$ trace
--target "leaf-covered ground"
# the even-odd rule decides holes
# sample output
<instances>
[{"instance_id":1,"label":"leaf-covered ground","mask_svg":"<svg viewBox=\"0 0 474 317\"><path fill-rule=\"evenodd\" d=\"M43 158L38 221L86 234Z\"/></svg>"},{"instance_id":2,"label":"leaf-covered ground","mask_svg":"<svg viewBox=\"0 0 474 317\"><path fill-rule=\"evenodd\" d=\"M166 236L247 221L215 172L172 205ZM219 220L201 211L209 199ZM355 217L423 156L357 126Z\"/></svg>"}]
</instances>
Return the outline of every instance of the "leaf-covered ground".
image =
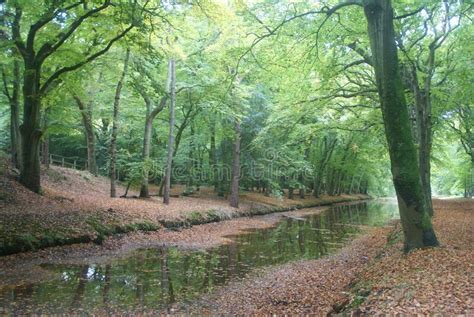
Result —
<instances>
[{"instance_id":1,"label":"leaf-covered ground","mask_svg":"<svg viewBox=\"0 0 474 317\"><path fill-rule=\"evenodd\" d=\"M474 315L474 200L435 200L436 214L434 224L442 247L433 249L418 250L406 255L401 252L402 246L399 228L372 229L369 233L356 239L349 245L336 254L319 260L295 262L256 272L243 280L231 283L201 301L193 308L200 314L315 314L320 315L344 310L348 313L361 313L370 315L384 313L432 314L441 313L450 315L459 314Z\"/></svg>"},{"instance_id":2,"label":"leaf-covered ground","mask_svg":"<svg viewBox=\"0 0 474 317\"><path fill-rule=\"evenodd\" d=\"M202 188L197 194L190 197L181 196L172 198L169 206L163 205L161 196L148 199L126 198L109 198L109 180L104 177L95 177L87 172L53 166L42 172L42 195L34 194L19 184L7 164L4 162L0 174L0 254L9 254L52 246L91 241L102 242L106 237L114 234L139 230L155 231L163 225L173 227L232 218L255 213L274 211L291 208L295 206L309 206L365 198L364 196L347 196L314 198L309 196L303 200L299 199L292 200L267 197L260 193L250 192L243 192L239 209L231 208L226 198L217 197L210 188ZM181 186L175 186L172 190L172 195L179 195L185 189ZM119 196L125 192L125 188L119 184L118 189ZM138 195L137 189L130 189L129 196ZM152 193L156 193L158 188L151 186Z\"/></svg>"},{"instance_id":3,"label":"leaf-covered ground","mask_svg":"<svg viewBox=\"0 0 474 317\"><path fill-rule=\"evenodd\" d=\"M392 245L384 250L380 257L359 276L359 291L364 288L370 290L370 294L357 310L367 314L386 313L419 314L432 314L441 313L451 315L462 314L474 316L474 200L434 200L435 211L434 226L441 244L440 248L417 250L406 255L401 253L401 241ZM354 298L360 301L364 298Z\"/></svg>"}]
</instances>

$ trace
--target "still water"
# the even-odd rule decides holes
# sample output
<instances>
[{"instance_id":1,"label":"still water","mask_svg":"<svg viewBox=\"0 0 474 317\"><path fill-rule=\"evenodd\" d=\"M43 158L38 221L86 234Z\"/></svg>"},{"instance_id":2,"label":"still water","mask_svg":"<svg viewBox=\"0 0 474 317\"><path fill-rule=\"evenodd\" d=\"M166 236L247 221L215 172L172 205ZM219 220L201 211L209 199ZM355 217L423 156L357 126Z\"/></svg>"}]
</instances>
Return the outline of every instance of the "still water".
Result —
<instances>
[{"instance_id":1,"label":"still water","mask_svg":"<svg viewBox=\"0 0 474 317\"><path fill-rule=\"evenodd\" d=\"M158 248L137 250L124 257L112 260L109 264L67 265L54 265L48 264L45 268L52 271L54 278L48 281L24 285L0 288L0 313L84 313L145 312L165 310L177 303L185 303L197 298L201 294L209 293L217 286L225 284L229 280L243 277L254 268L263 267L301 259L316 259L336 251L364 230L364 226L381 226L399 214L395 204L372 201L355 204L335 206L320 214L311 215L303 218L284 218L273 228L254 230L232 237L232 243L204 251L187 251L174 248Z\"/></svg>"}]
</instances>

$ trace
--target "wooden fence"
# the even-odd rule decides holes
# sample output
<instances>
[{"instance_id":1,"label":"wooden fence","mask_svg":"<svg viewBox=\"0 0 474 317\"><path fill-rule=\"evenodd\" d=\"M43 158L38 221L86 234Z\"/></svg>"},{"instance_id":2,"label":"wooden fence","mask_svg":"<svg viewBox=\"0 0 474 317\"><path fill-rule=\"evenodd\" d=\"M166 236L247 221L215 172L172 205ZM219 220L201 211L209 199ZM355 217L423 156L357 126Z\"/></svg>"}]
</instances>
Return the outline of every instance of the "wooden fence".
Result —
<instances>
[{"instance_id":1,"label":"wooden fence","mask_svg":"<svg viewBox=\"0 0 474 317\"><path fill-rule=\"evenodd\" d=\"M49 156L48 160L49 164L59 166L76 169L77 170L87 170L88 167L87 160L82 159L77 157L67 157L54 154L49 154ZM44 160L41 161L44 162Z\"/></svg>"}]
</instances>

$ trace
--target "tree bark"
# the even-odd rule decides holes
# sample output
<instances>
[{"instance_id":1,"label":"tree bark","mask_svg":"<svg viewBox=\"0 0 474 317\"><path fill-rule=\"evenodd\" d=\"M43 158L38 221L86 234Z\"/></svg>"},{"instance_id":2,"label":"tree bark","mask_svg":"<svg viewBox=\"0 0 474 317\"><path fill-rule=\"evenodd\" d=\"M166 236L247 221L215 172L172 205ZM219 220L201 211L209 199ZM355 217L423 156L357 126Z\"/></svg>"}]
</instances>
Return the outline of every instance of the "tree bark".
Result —
<instances>
[{"instance_id":1,"label":"tree bark","mask_svg":"<svg viewBox=\"0 0 474 317\"><path fill-rule=\"evenodd\" d=\"M11 152L12 162L15 167L21 168L21 146L20 123L19 117L20 105L19 95L20 89L20 64L18 60L14 58L13 65L13 85L11 95L8 91L6 76L7 75L3 74L4 83L5 87L4 88L10 103L10 130Z\"/></svg>"},{"instance_id":2,"label":"tree bark","mask_svg":"<svg viewBox=\"0 0 474 317\"><path fill-rule=\"evenodd\" d=\"M115 199L116 195L116 146L119 124L119 113L121 92L125 79L126 75L128 71L128 66L130 54L130 50L128 47L125 56L123 70L120 78L117 84L115 93L113 111L113 116L112 131L110 145L110 180L111 184L110 191L110 196Z\"/></svg>"},{"instance_id":3,"label":"tree bark","mask_svg":"<svg viewBox=\"0 0 474 317\"><path fill-rule=\"evenodd\" d=\"M397 195L401 221L405 238L404 249L408 251L417 248L432 246L437 246L438 242L432 226L420 177L417 153L411 134L408 112L402 80L400 75L393 23L393 10L390 0L364 0L363 3L365 15L368 23L368 33L374 61L374 69L381 106L386 136L390 155L392 176Z\"/></svg>"},{"instance_id":4,"label":"tree bark","mask_svg":"<svg viewBox=\"0 0 474 317\"><path fill-rule=\"evenodd\" d=\"M93 117L92 111L93 103L94 102L90 101L86 104L82 101L78 95L74 94L73 93L73 97L76 102L81 113L82 120L86 139L87 151L87 161L88 171L92 174L96 176L98 172L97 169L96 157L95 148L95 136L93 124Z\"/></svg>"},{"instance_id":5,"label":"tree bark","mask_svg":"<svg viewBox=\"0 0 474 317\"><path fill-rule=\"evenodd\" d=\"M211 180L215 191L217 192L218 188L218 173L216 145L216 122L214 116L212 119L211 117L210 128L210 149L209 156L210 168Z\"/></svg>"},{"instance_id":6,"label":"tree bark","mask_svg":"<svg viewBox=\"0 0 474 317\"><path fill-rule=\"evenodd\" d=\"M147 112L146 113L145 127L143 145L143 161L145 165L150 158L151 144L151 140L153 128L153 122L155 117L163 110L167 100L167 96L163 97L158 105L151 111L151 100L146 95L142 95L145 100ZM142 182L140 190L140 198L149 198L149 170L148 166L144 166Z\"/></svg>"},{"instance_id":7,"label":"tree bark","mask_svg":"<svg viewBox=\"0 0 474 317\"><path fill-rule=\"evenodd\" d=\"M231 207L238 208L239 206L239 189L240 167L240 148L241 130L240 121L236 117L234 131L235 135L233 155L232 172L231 186L230 205Z\"/></svg>"},{"instance_id":8,"label":"tree bark","mask_svg":"<svg viewBox=\"0 0 474 317\"><path fill-rule=\"evenodd\" d=\"M174 137L173 133L175 121L175 114L176 92L176 83L175 60L171 58L168 64L169 78L170 103L169 116L169 129L168 150L167 163L165 176L163 198L163 203L167 205L169 204L170 196L171 177L172 167L173 153Z\"/></svg>"},{"instance_id":9,"label":"tree bark","mask_svg":"<svg viewBox=\"0 0 474 317\"><path fill-rule=\"evenodd\" d=\"M41 189L40 182L40 165L39 148L42 131L40 127L40 119L41 97L39 92L40 82L40 76L41 68L35 63L34 58L25 57L25 66L23 78L23 97L24 101L23 122L20 128L21 135L22 157L22 167L20 173L20 183L34 192L39 193Z\"/></svg>"}]
</instances>

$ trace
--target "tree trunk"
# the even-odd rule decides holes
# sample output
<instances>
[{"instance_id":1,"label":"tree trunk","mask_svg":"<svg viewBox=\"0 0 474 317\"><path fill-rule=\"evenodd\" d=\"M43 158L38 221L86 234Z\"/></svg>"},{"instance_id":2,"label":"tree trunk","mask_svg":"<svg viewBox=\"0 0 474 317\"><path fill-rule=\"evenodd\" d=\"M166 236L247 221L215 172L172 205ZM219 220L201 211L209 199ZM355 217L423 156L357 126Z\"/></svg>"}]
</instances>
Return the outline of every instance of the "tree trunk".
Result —
<instances>
[{"instance_id":1,"label":"tree trunk","mask_svg":"<svg viewBox=\"0 0 474 317\"><path fill-rule=\"evenodd\" d=\"M235 208L239 208L239 189L240 167L240 146L241 132L240 121L236 117L235 121L235 125L234 129L235 135L233 155L232 172L231 187L230 206Z\"/></svg>"},{"instance_id":2,"label":"tree trunk","mask_svg":"<svg viewBox=\"0 0 474 317\"><path fill-rule=\"evenodd\" d=\"M49 168L50 162L49 155L49 150L50 140L49 135L46 135L41 143L42 149L42 161L41 163L47 168Z\"/></svg>"},{"instance_id":3,"label":"tree trunk","mask_svg":"<svg viewBox=\"0 0 474 317\"><path fill-rule=\"evenodd\" d=\"M143 155L143 161L146 165L150 157L151 140L152 132L152 120L149 119L149 114L147 114L147 119L146 119L144 136ZM149 198L149 171L147 166L144 166L142 182L139 197L144 198Z\"/></svg>"},{"instance_id":4,"label":"tree trunk","mask_svg":"<svg viewBox=\"0 0 474 317\"><path fill-rule=\"evenodd\" d=\"M299 176L299 181L300 185L299 190L299 197L300 199L304 199L305 197L305 189L303 172L301 172Z\"/></svg>"},{"instance_id":5,"label":"tree trunk","mask_svg":"<svg viewBox=\"0 0 474 317\"><path fill-rule=\"evenodd\" d=\"M93 124L92 112L93 102L91 101L86 105L78 96L74 94L73 97L77 104L81 113L82 120L86 139L87 149L87 161L88 171L92 174L96 176L98 172L97 167L95 149L95 136Z\"/></svg>"},{"instance_id":6,"label":"tree trunk","mask_svg":"<svg viewBox=\"0 0 474 317\"><path fill-rule=\"evenodd\" d=\"M405 238L404 251L409 251L416 248L431 246L437 246L438 242L432 226L420 178L417 153L410 131L410 125L403 84L399 71L397 51L393 23L393 10L390 0L365 0L363 4L366 18L368 22L368 33L374 61L375 74L380 101L391 162L392 176L397 195L401 221Z\"/></svg>"},{"instance_id":7,"label":"tree trunk","mask_svg":"<svg viewBox=\"0 0 474 317\"><path fill-rule=\"evenodd\" d=\"M174 137L173 133L175 122L174 114L175 110L176 94L176 82L175 63L175 59L170 59L168 64L169 78L170 104L169 115L169 130L168 151L166 171L165 176L163 198L163 202L167 205L169 204L170 196L171 177L172 167L173 153Z\"/></svg>"},{"instance_id":8,"label":"tree trunk","mask_svg":"<svg viewBox=\"0 0 474 317\"><path fill-rule=\"evenodd\" d=\"M431 48L428 64L430 70L425 79L424 84L424 88L420 89L416 66L412 65L411 67L409 87L414 97L415 109L415 121L416 125L415 138L416 143L418 143L418 160L420 171L420 176L425 196L428 211L431 216L433 215L433 211L431 195L431 166L430 162L431 156L432 142L431 101L430 93L431 87L431 78L433 70L434 56L434 52Z\"/></svg>"},{"instance_id":9,"label":"tree trunk","mask_svg":"<svg viewBox=\"0 0 474 317\"><path fill-rule=\"evenodd\" d=\"M16 168L21 168L21 146L20 123L19 119L20 103L19 99L20 85L20 63L16 58L13 63L13 87L10 102L10 132L11 148L12 162Z\"/></svg>"},{"instance_id":10,"label":"tree trunk","mask_svg":"<svg viewBox=\"0 0 474 317\"><path fill-rule=\"evenodd\" d=\"M210 124L210 134L211 132L210 140L210 150L209 154L210 170L211 178L214 189L214 191L218 192L218 177L217 162L216 141L216 125L215 118L212 118Z\"/></svg>"},{"instance_id":11,"label":"tree trunk","mask_svg":"<svg viewBox=\"0 0 474 317\"><path fill-rule=\"evenodd\" d=\"M128 69L128 65L130 53L130 49L127 48L126 54L124 62L123 71L119 80L116 87L114 103L113 111L113 115L112 132L110 144L110 180L111 184L110 191L110 195L112 198L116 197L116 146L118 130L119 122L119 112L121 92L123 85Z\"/></svg>"},{"instance_id":12,"label":"tree trunk","mask_svg":"<svg viewBox=\"0 0 474 317\"><path fill-rule=\"evenodd\" d=\"M40 67L33 65L33 61L25 59L25 68L23 78L23 96L24 100L23 121L22 125L20 126L22 151L21 149L22 163L20 173L20 182L26 187L34 192L39 193L41 189L40 182L40 165L39 148L42 131L40 127L40 119L41 97L39 92L40 74Z\"/></svg>"}]
</instances>

